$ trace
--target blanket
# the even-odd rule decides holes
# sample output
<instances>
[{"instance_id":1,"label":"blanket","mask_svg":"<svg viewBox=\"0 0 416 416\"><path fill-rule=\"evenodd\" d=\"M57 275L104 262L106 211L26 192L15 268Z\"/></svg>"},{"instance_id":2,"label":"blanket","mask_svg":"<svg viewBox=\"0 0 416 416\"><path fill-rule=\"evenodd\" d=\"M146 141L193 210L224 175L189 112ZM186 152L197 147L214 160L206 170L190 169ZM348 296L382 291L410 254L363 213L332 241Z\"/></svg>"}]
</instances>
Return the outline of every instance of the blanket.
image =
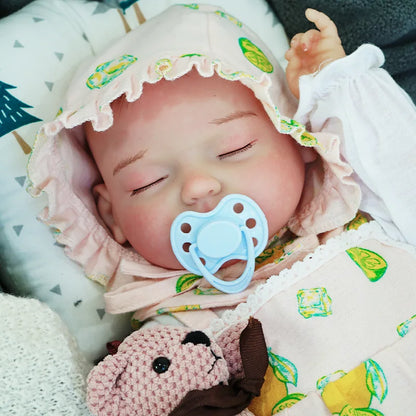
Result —
<instances>
[{"instance_id":1,"label":"blanket","mask_svg":"<svg viewBox=\"0 0 416 416\"><path fill-rule=\"evenodd\" d=\"M26 415L37 416L51 415L72 416L86 416L90 415L85 402L86 377L92 366L80 352L76 343L59 317L44 304L34 299L20 298L0 293L0 330L1 334L0 343L0 348L2 352L0 356L0 414L14 416Z\"/></svg>"},{"instance_id":2,"label":"blanket","mask_svg":"<svg viewBox=\"0 0 416 416\"><path fill-rule=\"evenodd\" d=\"M269 4L283 25L289 38L293 37L297 32L304 32L312 28L312 24L303 18L305 9L311 7L326 13L336 24L347 55L351 53L360 45L364 43L373 43L382 49L386 59L384 67L393 77L398 84L416 101L416 0L398 0L390 3L383 0L338 0L334 1L322 0L299 0L295 1L277 0L267 0Z\"/></svg>"}]
</instances>

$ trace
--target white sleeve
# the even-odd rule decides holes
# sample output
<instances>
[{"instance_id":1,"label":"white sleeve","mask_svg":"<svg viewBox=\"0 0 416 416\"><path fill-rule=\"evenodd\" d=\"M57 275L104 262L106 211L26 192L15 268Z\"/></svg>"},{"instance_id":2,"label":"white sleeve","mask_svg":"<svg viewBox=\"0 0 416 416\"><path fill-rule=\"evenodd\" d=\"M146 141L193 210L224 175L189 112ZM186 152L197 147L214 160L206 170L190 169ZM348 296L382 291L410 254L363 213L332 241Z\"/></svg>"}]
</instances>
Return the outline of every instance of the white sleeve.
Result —
<instances>
[{"instance_id":1,"label":"white sleeve","mask_svg":"<svg viewBox=\"0 0 416 416\"><path fill-rule=\"evenodd\" d=\"M389 235L396 239L404 240L416 245L416 108L409 96L399 87L385 70L379 68L384 62L384 56L380 49L372 45L363 45L351 55L333 62L316 74L300 77L300 100L298 110L294 118L298 121L308 125L312 133L320 131L335 133L341 137L341 154L355 171L357 180L362 188L363 197L360 208L376 219Z\"/></svg>"}]
</instances>

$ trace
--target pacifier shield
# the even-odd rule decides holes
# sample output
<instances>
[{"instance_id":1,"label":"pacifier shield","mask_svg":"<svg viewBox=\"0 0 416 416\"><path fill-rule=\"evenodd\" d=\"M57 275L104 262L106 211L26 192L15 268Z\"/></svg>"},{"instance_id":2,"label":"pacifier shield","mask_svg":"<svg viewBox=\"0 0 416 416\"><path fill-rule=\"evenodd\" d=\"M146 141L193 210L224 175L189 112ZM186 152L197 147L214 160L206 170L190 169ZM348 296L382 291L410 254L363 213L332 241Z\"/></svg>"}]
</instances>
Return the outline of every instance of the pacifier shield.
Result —
<instances>
[{"instance_id":1,"label":"pacifier shield","mask_svg":"<svg viewBox=\"0 0 416 416\"><path fill-rule=\"evenodd\" d=\"M213 221L202 227L197 236L197 245L201 253L209 257L218 258L230 255L237 249L241 241L241 231L237 225L228 221Z\"/></svg>"},{"instance_id":2,"label":"pacifier shield","mask_svg":"<svg viewBox=\"0 0 416 416\"><path fill-rule=\"evenodd\" d=\"M203 275L213 286L227 293L235 293L245 289L251 280L255 266L255 257L261 253L267 244L268 236L267 221L264 214L256 203L246 195L230 194L223 198L213 210L207 213L200 213L192 211L183 212L173 222L171 228L171 242L173 251L177 258L184 268L195 274ZM248 261L245 270L240 277L232 281L224 281L212 275L226 262L234 259Z\"/></svg>"}]
</instances>

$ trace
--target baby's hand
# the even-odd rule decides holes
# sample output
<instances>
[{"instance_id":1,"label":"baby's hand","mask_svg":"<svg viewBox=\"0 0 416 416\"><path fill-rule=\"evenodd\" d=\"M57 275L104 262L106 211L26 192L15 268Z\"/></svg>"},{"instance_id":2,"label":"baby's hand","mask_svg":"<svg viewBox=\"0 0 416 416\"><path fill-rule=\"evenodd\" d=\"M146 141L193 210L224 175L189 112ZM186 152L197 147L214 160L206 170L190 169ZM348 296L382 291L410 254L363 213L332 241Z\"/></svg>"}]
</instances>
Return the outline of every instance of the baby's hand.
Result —
<instances>
[{"instance_id":1,"label":"baby's hand","mask_svg":"<svg viewBox=\"0 0 416 416\"><path fill-rule=\"evenodd\" d=\"M286 76L290 89L295 96L299 99L299 76L306 75L318 71L331 61L344 57L345 53L338 35L337 29L333 21L323 13L309 8L305 13L307 19L315 24L318 30L312 29L304 33L298 33L292 39L290 45L290 49L286 52L285 57L288 61L288 65L286 71Z\"/></svg>"}]
</instances>

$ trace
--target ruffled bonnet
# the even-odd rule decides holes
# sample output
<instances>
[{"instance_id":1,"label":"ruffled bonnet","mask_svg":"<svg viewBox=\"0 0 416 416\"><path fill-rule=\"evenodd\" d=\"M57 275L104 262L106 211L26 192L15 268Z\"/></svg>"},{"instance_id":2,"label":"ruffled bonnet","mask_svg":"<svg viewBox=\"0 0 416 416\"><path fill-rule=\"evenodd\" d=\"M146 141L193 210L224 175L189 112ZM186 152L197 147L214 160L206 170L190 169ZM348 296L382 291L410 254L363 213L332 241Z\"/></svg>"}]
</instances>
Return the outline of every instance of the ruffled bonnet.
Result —
<instances>
[{"instance_id":1,"label":"ruffled bonnet","mask_svg":"<svg viewBox=\"0 0 416 416\"><path fill-rule=\"evenodd\" d=\"M79 70L69 86L65 101L55 120L43 125L38 134L28 166L28 175L31 182L29 192L35 196L46 192L48 203L39 218L54 229L57 241L64 245L67 255L84 267L87 276L105 285L117 271L145 278L161 278L181 275L185 271L171 271L152 265L131 249L118 245L98 216L92 188L101 178L86 146L82 124L91 120L94 130L103 131L112 126L113 116L110 103L124 93L129 103L140 98L144 82L155 83L163 78L171 80L182 76L194 68L204 77L210 77L215 73L227 80L241 82L253 91L279 132L289 134L301 145L315 148L320 157L307 170L305 191L295 216L290 221L289 226L294 233L301 236L326 232L344 224L353 218L359 206L360 190L351 178L352 169L340 159L338 137L326 134L309 134L304 126L291 119L297 104L287 87L283 71L265 44L244 24L218 7L194 4L173 6L129 33Z\"/></svg>"}]
</instances>

